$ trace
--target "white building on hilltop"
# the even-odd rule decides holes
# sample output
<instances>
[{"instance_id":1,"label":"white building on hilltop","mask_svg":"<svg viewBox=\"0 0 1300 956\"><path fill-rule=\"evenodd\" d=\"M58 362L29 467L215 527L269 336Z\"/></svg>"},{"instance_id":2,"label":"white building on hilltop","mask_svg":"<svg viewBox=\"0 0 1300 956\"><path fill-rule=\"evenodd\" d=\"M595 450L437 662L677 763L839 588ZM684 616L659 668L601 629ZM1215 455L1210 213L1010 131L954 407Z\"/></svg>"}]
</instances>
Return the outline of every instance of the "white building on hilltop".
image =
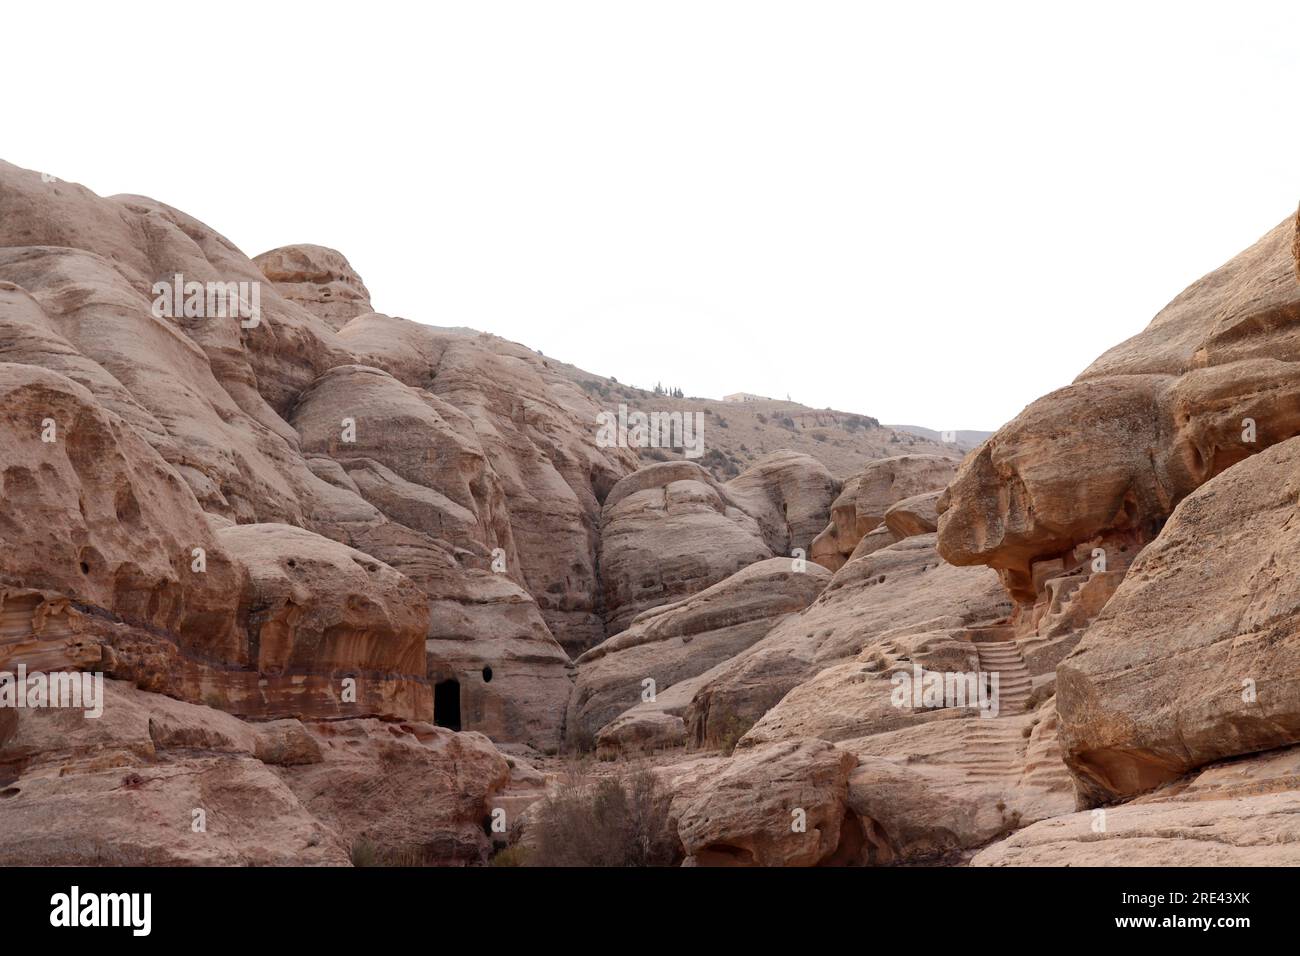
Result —
<instances>
[{"instance_id":1,"label":"white building on hilltop","mask_svg":"<svg viewBox=\"0 0 1300 956\"><path fill-rule=\"evenodd\" d=\"M743 402L766 401L772 401L768 397L745 392L738 392L723 396L724 402Z\"/></svg>"}]
</instances>

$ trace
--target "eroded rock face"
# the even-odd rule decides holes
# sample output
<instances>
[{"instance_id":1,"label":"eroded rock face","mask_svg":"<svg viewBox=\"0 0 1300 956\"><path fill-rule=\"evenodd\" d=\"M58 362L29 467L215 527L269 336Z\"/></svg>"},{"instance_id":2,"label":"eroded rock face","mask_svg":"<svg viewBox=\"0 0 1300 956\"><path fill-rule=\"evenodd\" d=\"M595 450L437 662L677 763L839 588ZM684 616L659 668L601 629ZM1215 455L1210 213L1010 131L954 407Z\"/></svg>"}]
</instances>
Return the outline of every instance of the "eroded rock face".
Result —
<instances>
[{"instance_id":1,"label":"eroded rock face","mask_svg":"<svg viewBox=\"0 0 1300 956\"><path fill-rule=\"evenodd\" d=\"M977 853L971 865L979 866L1294 866L1300 863L1300 824L1296 824L1300 795L1294 787L1300 756L1296 748L1288 748L1211 766L1149 796L1118 806L1055 817L1025 828Z\"/></svg>"},{"instance_id":2,"label":"eroded rock face","mask_svg":"<svg viewBox=\"0 0 1300 956\"><path fill-rule=\"evenodd\" d=\"M852 755L820 740L800 740L751 749L727 762L721 769L707 765L700 772L683 774L672 782L674 793L670 813L687 854L686 865L709 866L812 866L856 854L861 838L850 821L846 826L849 775L857 761Z\"/></svg>"},{"instance_id":3,"label":"eroded rock face","mask_svg":"<svg viewBox=\"0 0 1300 956\"><path fill-rule=\"evenodd\" d=\"M885 513L883 522L896 538L901 539L912 536L936 533L937 527L937 503L941 495L940 490L912 496L891 506Z\"/></svg>"},{"instance_id":4,"label":"eroded rock face","mask_svg":"<svg viewBox=\"0 0 1300 956\"><path fill-rule=\"evenodd\" d=\"M248 590L242 602L248 611L250 666L261 676L261 692L229 699L222 704L232 712L253 716L382 713L426 719L432 716L432 703L425 671L424 641L428 623L428 606L422 592L405 576L363 553L300 528L283 525L234 525L217 531L219 542L247 570ZM354 700L348 700L347 689L354 690Z\"/></svg>"},{"instance_id":5,"label":"eroded rock face","mask_svg":"<svg viewBox=\"0 0 1300 956\"><path fill-rule=\"evenodd\" d=\"M108 680L101 718L87 719L79 709L14 710L16 728L0 748L0 863L11 865L348 865L347 847L336 832L313 816L279 777L277 762L314 759L304 748L285 749L284 740L304 733L296 721L292 732L280 726L269 732L218 711L139 691L127 684ZM205 830L195 830L196 810L202 811Z\"/></svg>"},{"instance_id":6,"label":"eroded rock face","mask_svg":"<svg viewBox=\"0 0 1300 956\"><path fill-rule=\"evenodd\" d=\"M535 602L522 588L501 574L450 569L427 588L437 596L432 602L429 637L425 644L428 677L436 693L445 694L446 706L457 709L459 729L484 733L494 740L525 743L545 752L555 752L560 746L566 706L572 689L571 663L546 626Z\"/></svg>"},{"instance_id":7,"label":"eroded rock face","mask_svg":"<svg viewBox=\"0 0 1300 956\"><path fill-rule=\"evenodd\" d=\"M990 570L957 568L942 561L934 548L934 535L913 537L844 565L817 599L800 615L782 622L761 640L722 665L694 697L687 711L688 736L698 745L714 746L741 736L795 687L834 665L851 659L892 631L927 631L934 623L953 628L1003 619L1012 608L995 576Z\"/></svg>"},{"instance_id":8,"label":"eroded rock face","mask_svg":"<svg viewBox=\"0 0 1300 956\"><path fill-rule=\"evenodd\" d=\"M501 548L507 567L518 566L503 490L480 446L472 425L465 415L427 391L406 386L382 370L358 366L338 366L323 375L302 394L292 416L306 454L328 457L339 463L362 496L396 522L475 554L479 567L487 568L493 549Z\"/></svg>"},{"instance_id":9,"label":"eroded rock face","mask_svg":"<svg viewBox=\"0 0 1300 956\"><path fill-rule=\"evenodd\" d=\"M5 448L0 488L6 504L0 519L1 567L6 580L115 615L125 622L161 632L190 651L237 663L244 657L235 617L243 576L215 540L195 500L178 476L124 421L101 407L88 390L58 373L27 365L0 364L0 430ZM190 571L195 547L208 554L208 570L202 575Z\"/></svg>"},{"instance_id":10,"label":"eroded rock face","mask_svg":"<svg viewBox=\"0 0 1300 956\"><path fill-rule=\"evenodd\" d=\"M889 510L905 500L942 490L953 477L958 463L953 459L935 455L913 454L868 461L859 476L848 482L831 507L831 522L813 541L811 557L832 571L838 570L853 556L863 553L857 550L866 537L880 528ZM927 533L913 522L906 525L909 534ZM894 533L890 541L908 535Z\"/></svg>"},{"instance_id":11,"label":"eroded rock face","mask_svg":"<svg viewBox=\"0 0 1300 956\"><path fill-rule=\"evenodd\" d=\"M11 401L15 432L6 496L11 502L4 655L50 666L96 666L155 690L248 713L337 716L338 647L357 649L359 664L378 663L351 713L428 716L431 679L459 675L465 685L491 665L496 680L466 694L461 722L542 746L557 747L567 689L566 662L528 588L559 609L557 620L581 620L579 642L603 635L593 600L597 500L635 460L625 449L599 450L593 442L595 409L576 387L508 343L376 317L366 327L423 329L438 348L439 387L472 406L468 413L428 389L433 372L407 384L376 368L371 352L406 372L423 353L398 340L367 341L363 358L334 329L370 309L362 283L339 254L313 246L278 249L253 263L201 222L141 196L103 199L82 188L0 164L0 360L14 364L14 389L50 406L49 413ZM347 608L315 592L340 621L369 620L357 634L322 631L329 659L311 660L310 643L299 643L282 672L259 671L261 613L248 599L247 571L220 546L212 529L234 525L292 525L359 551L364 564L387 565L415 583L432 609L414 669L401 675L372 655L376 635L405 629L372 626L370 605ZM532 539L552 577L531 577L511 538L517 520L479 436L541 475L569 475L588 497L568 511L553 492L579 498L563 479L525 480L536 507L554 520ZM188 282L259 283L260 321L158 312L153 285L179 276ZM551 587L569 573L570 559L588 567L586 611ZM531 401L525 445L514 430L523 393ZM42 374L66 394L56 400L34 385ZM55 510L70 524L53 537L44 534ZM39 443L47 416L58 430L58 443ZM343 442L343 416L355 419L357 442ZM20 447L40 457L30 483ZM503 576L488 575L496 547L504 554ZM477 401L486 388L503 401L487 407ZM276 608L302 618L289 597ZM201 551L206 569L191 570Z\"/></svg>"},{"instance_id":12,"label":"eroded rock face","mask_svg":"<svg viewBox=\"0 0 1300 956\"><path fill-rule=\"evenodd\" d=\"M510 774L506 759L480 734L460 734L416 722L395 723L358 719L314 723L291 720L249 723L221 711L138 690L127 683L110 680L106 683L101 717L89 719L76 709L5 710L13 725L0 738L0 862L7 865L326 865L414 863L459 864L483 862L490 847L481 823Z\"/></svg>"},{"instance_id":13,"label":"eroded rock face","mask_svg":"<svg viewBox=\"0 0 1300 956\"><path fill-rule=\"evenodd\" d=\"M1179 502L1206 481L1262 449L1300 433L1300 377L1294 373L1300 356L1300 287L1295 284L1290 250L1294 225L1289 219L1231 262L1188 288L1154 319L1148 329L1099 358L1071 385L1036 401L968 458L939 505L940 552L953 564L984 564L997 569L1021 607L1018 617L1023 633L1034 633L1049 599L1048 582L1091 566L1095 549L1102 549L1112 571L1121 569L1154 536Z\"/></svg>"},{"instance_id":14,"label":"eroded rock face","mask_svg":"<svg viewBox=\"0 0 1300 956\"><path fill-rule=\"evenodd\" d=\"M1295 598L1300 579L1295 511L1300 492L1300 438L1269 448L1208 482L1180 503L1158 538L1145 548L1104 610L1058 669L1057 684L1066 758L1090 796L1101 799L1132 796L1217 759L1300 742L1300 646L1296 644L1300 614Z\"/></svg>"},{"instance_id":15,"label":"eroded rock face","mask_svg":"<svg viewBox=\"0 0 1300 956\"><path fill-rule=\"evenodd\" d=\"M342 254L335 250L316 245L301 244L282 247L258 255L252 260L285 298L302 306L323 320L336 331L354 317L372 312L369 293L361 279Z\"/></svg>"},{"instance_id":16,"label":"eroded rock face","mask_svg":"<svg viewBox=\"0 0 1300 956\"><path fill-rule=\"evenodd\" d=\"M376 863L462 865L485 863L491 846L484 825L495 797L508 785L512 773L508 761L482 734L456 732L419 722L389 723L371 719L315 723L309 729L320 744L322 759L318 763L287 768L282 773L290 789L313 815L336 831L356 856L358 845L370 848Z\"/></svg>"},{"instance_id":17,"label":"eroded rock face","mask_svg":"<svg viewBox=\"0 0 1300 956\"><path fill-rule=\"evenodd\" d=\"M602 448L596 441L600 408L573 382L537 353L494 336L440 329L372 313L352 320L339 335L362 363L383 369L403 384L429 392L466 415L505 493L518 563L511 559L508 568L535 598L549 629L573 657L606 637L596 563L602 502L617 481L637 467L637 457L629 448Z\"/></svg>"},{"instance_id":18,"label":"eroded rock face","mask_svg":"<svg viewBox=\"0 0 1300 956\"><path fill-rule=\"evenodd\" d=\"M727 490L692 461L658 463L638 470L614 486L606 500L602 520L601 563L608 632L611 636L627 628L636 616L648 609L679 600L708 587L755 562L773 557L757 521L735 504Z\"/></svg>"},{"instance_id":19,"label":"eroded rock face","mask_svg":"<svg viewBox=\"0 0 1300 956\"><path fill-rule=\"evenodd\" d=\"M810 456L793 452L777 452L764 457L725 484L728 494L747 513L757 520L764 539L774 555L788 555L798 548L807 558L813 540L826 523L828 510L839 489L839 484L823 464Z\"/></svg>"},{"instance_id":20,"label":"eroded rock face","mask_svg":"<svg viewBox=\"0 0 1300 956\"><path fill-rule=\"evenodd\" d=\"M615 717L642 701L647 689L644 681L652 680L656 697L685 679L695 677L758 641L783 619L804 609L829 582L831 574L821 567L784 558L774 558L754 564L681 602L643 612L622 632L582 655L577 661L577 679L569 707L568 732L576 738L591 739ZM645 743L665 742L655 737Z\"/></svg>"}]
</instances>

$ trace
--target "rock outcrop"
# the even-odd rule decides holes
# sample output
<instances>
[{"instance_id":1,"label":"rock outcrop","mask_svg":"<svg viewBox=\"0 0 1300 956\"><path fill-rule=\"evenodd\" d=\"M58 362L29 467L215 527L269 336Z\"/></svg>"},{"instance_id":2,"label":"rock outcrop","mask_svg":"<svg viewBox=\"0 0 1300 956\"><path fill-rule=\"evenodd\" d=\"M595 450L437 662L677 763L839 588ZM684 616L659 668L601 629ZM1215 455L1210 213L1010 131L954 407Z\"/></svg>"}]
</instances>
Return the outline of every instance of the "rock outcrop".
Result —
<instances>
[{"instance_id":1,"label":"rock outcrop","mask_svg":"<svg viewBox=\"0 0 1300 956\"><path fill-rule=\"evenodd\" d=\"M996 621L1006 616L1011 607L994 574L988 570L956 568L942 561L935 550L933 534L911 538L846 564L807 610L775 627L762 639L721 666L696 694L687 711L688 736L698 745L715 745L740 737L799 685L882 641L887 633L924 632L938 625L956 628ZM798 728L806 716L820 720L821 703L812 702L813 713L794 718L791 727ZM806 732L795 728L788 733L799 737Z\"/></svg>"},{"instance_id":2,"label":"rock outcrop","mask_svg":"<svg viewBox=\"0 0 1300 956\"><path fill-rule=\"evenodd\" d=\"M1226 265L1191 286L1166 307L1143 332L1099 357L1072 385L1039 399L968 457L939 505L940 552L953 564L985 564L998 570L1020 607L1016 617L1024 633L1035 633L1049 600L1048 583L1063 576L1087 576L1102 555L1109 570L1122 570L1136 552L1153 539L1180 501L1211 478L1266 447L1300 433L1300 378L1295 373L1300 341L1295 330L1300 301L1291 252L1294 224L1290 219Z\"/></svg>"},{"instance_id":3,"label":"rock outcrop","mask_svg":"<svg viewBox=\"0 0 1300 956\"><path fill-rule=\"evenodd\" d=\"M953 458L927 454L910 454L868 461L858 476L846 482L831 508L831 522L813 540L811 558L835 572L853 556L866 552L858 550L872 533L883 534L879 529L889 511L906 500L942 490L955 474L958 462ZM904 526L909 534L926 533L918 523L909 522ZM893 534L882 546L908 534Z\"/></svg>"},{"instance_id":4,"label":"rock outcrop","mask_svg":"<svg viewBox=\"0 0 1300 956\"><path fill-rule=\"evenodd\" d=\"M674 795L670 813L687 854L685 866L810 866L830 862L837 856L851 860L862 840L847 812L848 778L856 762L852 755L821 741L807 740L756 748L734 758L721 768L705 765L682 772L671 782Z\"/></svg>"},{"instance_id":5,"label":"rock outcrop","mask_svg":"<svg viewBox=\"0 0 1300 956\"><path fill-rule=\"evenodd\" d=\"M805 608L830 581L830 573L816 565L785 558L773 558L755 564L678 603L647 610L634 619L630 627L578 657L575 689L569 705L568 732L577 739L593 740L605 725L639 702L668 691L678 683L697 676L755 643L781 621Z\"/></svg>"},{"instance_id":6,"label":"rock outcrop","mask_svg":"<svg viewBox=\"0 0 1300 956\"><path fill-rule=\"evenodd\" d=\"M1300 531L1295 520L1300 491L1300 438L1270 448L1216 476L1181 502L1158 537L1141 552L1110 601L1056 673L1066 759L1090 795L1102 800L1133 796L1219 759L1300 743L1300 610L1294 598L1300 586Z\"/></svg>"},{"instance_id":7,"label":"rock outcrop","mask_svg":"<svg viewBox=\"0 0 1300 956\"><path fill-rule=\"evenodd\" d=\"M301 244L281 247L256 256L252 261L285 298L302 306L320 318L336 331L356 316L372 312L369 293L360 277L342 254L335 250L316 245Z\"/></svg>"},{"instance_id":8,"label":"rock outcrop","mask_svg":"<svg viewBox=\"0 0 1300 956\"><path fill-rule=\"evenodd\" d=\"M0 362L10 378L13 434L6 475L6 659L46 666L97 666L143 687L249 715L433 717L434 684L457 678L465 689L450 721L546 749L558 746L568 688L567 656L554 639L551 622L579 649L604 637L595 567L600 499L636 462L626 449L599 449L593 441L597 406L535 353L501 340L375 316L360 278L337 251L307 246L285 247L251 261L201 222L141 196L103 199L80 187L0 164ZM303 554L266 558L258 583L219 540L232 526L284 526L341 570L394 578L376 591L346 584L299 586ZM212 309L212 286L229 286L257 316ZM410 643L412 615L423 620L424 648ZM356 702L341 700L341 679L356 677ZM168 302L175 284L200 290ZM274 606L257 604L262 591L274 592Z\"/></svg>"},{"instance_id":9,"label":"rock outcrop","mask_svg":"<svg viewBox=\"0 0 1300 956\"><path fill-rule=\"evenodd\" d=\"M1215 764L1154 794L1122 805L1057 816L1025 828L977 853L971 863L976 866L1294 866L1300 863L1300 831L1295 822L1300 796L1295 787L1300 755L1296 748L1286 748L1243 760Z\"/></svg>"},{"instance_id":10,"label":"rock outcrop","mask_svg":"<svg viewBox=\"0 0 1300 956\"><path fill-rule=\"evenodd\" d=\"M627 448L602 447L596 442L599 408L572 380L537 353L494 336L441 329L374 313L357 317L341 330L340 338L361 363L383 369L403 384L434 395L467 417L505 495L517 562L507 556L507 567L533 596L551 633L573 657L605 638L603 596L596 565L602 503L617 481L637 467L637 456Z\"/></svg>"},{"instance_id":11,"label":"rock outcrop","mask_svg":"<svg viewBox=\"0 0 1300 956\"><path fill-rule=\"evenodd\" d=\"M737 505L726 489L693 462L668 462L646 466L618 482L606 497L602 519L601 560L607 632L613 636L626 629L636 616L649 609L681 600L714 584L756 562L773 556L758 522Z\"/></svg>"}]
</instances>

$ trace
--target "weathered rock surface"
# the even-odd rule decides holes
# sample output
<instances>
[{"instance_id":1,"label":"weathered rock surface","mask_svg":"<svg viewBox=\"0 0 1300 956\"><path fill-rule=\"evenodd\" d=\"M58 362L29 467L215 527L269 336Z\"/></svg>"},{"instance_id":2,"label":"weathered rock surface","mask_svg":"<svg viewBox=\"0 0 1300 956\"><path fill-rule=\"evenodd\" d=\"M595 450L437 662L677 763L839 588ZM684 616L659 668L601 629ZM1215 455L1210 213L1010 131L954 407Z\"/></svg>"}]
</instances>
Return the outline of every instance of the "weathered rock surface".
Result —
<instances>
[{"instance_id":1,"label":"weathered rock surface","mask_svg":"<svg viewBox=\"0 0 1300 956\"><path fill-rule=\"evenodd\" d=\"M833 571L838 570L854 555L865 537L878 529L890 509L906 499L942 490L955 474L958 462L950 457L925 454L910 454L869 461L857 477L847 482L831 508L831 522L813 541L811 557ZM911 534L927 533L916 529ZM895 533L894 538L907 536ZM909 522L908 529L917 526Z\"/></svg>"},{"instance_id":2,"label":"weathered rock surface","mask_svg":"<svg viewBox=\"0 0 1300 956\"><path fill-rule=\"evenodd\" d=\"M941 495L939 490L909 497L891 506L884 515L883 524L899 539L919 535L935 533L937 529L937 503Z\"/></svg>"},{"instance_id":3,"label":"weathered rock surface","mask_svg":"<svg viewBox=\"0 0 1300 956\"><path fill-rule=\"evenodd\" d=\"M625 448L602 448L596 443L598 406L568 377L537 353L496 337L435 328L375 313L355 318L339 334L361 363L383 369L403 384L429 392L467 416L505 494L522 583L537 601L548 627L573 657L605 636L596 560L602 502L618 480L637 467L637 456ZM514 575L517 566L511 560L507 569Z\"/></svg>"},{"instance_id":4,"label":"weathered rock surface","mask_svg":"<svg viewBox=\"0 0 1300 956\"><path fill-rule=\"evenodd\" d=\"M1300 757L1295 747L1211 766L1154 794L1122 805L1054 817L1021 830L978 853L971 862L976 866L1296 866L1300 861L1300 796L1295 787Z\"/></svg>"},{"instance_id":5,"label":"weathered rock surface","mask_svg":"<svg viewBox=\"0 0 1300 956\"><path fill-rule=\"evenodd\" d=\"M695 677L755 643L786 617L803 610L830 581L830 574L822 567L781 557L756 563L683 601L642 612L629 628L583 654L577 661L577 677L567 722L568 732L577 739L593 739L603 726L642 700L646 689L645 680L652 680L656 696L686 679Z\"/></svg>"},{"instance_id":6,"label":"weathered rock surface","mask_svg":"<svg viewBox=\"0 0 1300 956\"><path fill-rule=\"evenodd\" d=\"M1011 607L994 574L986 569L959 569L943 562L935 551L933 535L913 537L849 563L838 571L824 591L803 613L778 625L760 641L728 661L696 695L687 711L688 734L697 745L714 745L741 735L797 686L830 666L848 661L892 631L927 631L933 624L953 628L998 620L1006 615Z\"/></svg>"},{"instance_id":7,"label":"weathered rock surface","mask_svg":"<svg viewBox=\"0 0 1300 956\"><path fill-rule=\"evenodd\" d=\"M486 862L491 846L484 825L496 796L511 781L510 763L479 733L458 733L422 722L389 723L366 719L324 722L309 725L320 744L322 757L319 763L286 768L282 773L289 787L309 811L339 834L356 856L358 844L372 849L376 863L466 865Z\"/></svg>"},{"instance_id":8,"label":"weathered rock surface","mask_svg":"<svg viewBox=\"0 0 1300 956\"><path fill-rule=\"evenodd\" d=\"M336 331L354 317L372 312L369 293L360 277L342 254L335 250L316 245L301 244L282 247L258 255L252 260L284 297L302 306L323 320Z\"/></svg>"},{"instance_id":9,"label":"weathered rock surface","mask_svg":"<svg viewBox=\"0 0 1300 956\"><path fill-rule=\"evenodd\" d=\"M292 418L306 454L328 457L339 463L362 496L394 521L475 554L485 569L493 549L501 547L508 567L518 565L504 495L496 475L489 466L468 417L429 392L406 386L382 370L361 366L338 366L321 376L300 397Z\"/></svg>"},{"instance_id":10,"label":"weathered rock surface","mask_svg":"<svg viewBox=\"0 0 1300 956\"><path fill-rule=\"evenodd\" d=\"M569 379L547 371L544 359L508 342L372 316L362 281L338 253L316 247L286 247L251 262L206 225L140 196L103 199L80 187L0 164L0 360L12 363L22 401L10 404L15 432L7 480L9 583L6 643L43 665L99 666L150 688L248 713L337 715L335 659L308 662L307 644L282 674L258 671L260 619L246 602L246 571L218 544L212 529L237 524L289 524L355 548L365 564L388 565L415 583L434 607L424 638L444 644L424 651L410 687L393 683L386 663L371 671L354 712L413 717L430 713L428 678L497 668L493 694L467 695L462 722L543 746L557 746L567 690L566 662L532 597L539 594L580 645L602 637L594 573L598 500L636 460L627 450L594 447L595 407ZM234 317L157 314L154 284L184 281L260 284L260 321L243 325ZM511 540L516 527L526 527L545 573L533 574ZM371 330L361 357L335 331L345 320ZM372 649L378 631L345 637L336 629L324 641ZM418 366L421 380L404 383L375 368L377 356L403 372ZM499 546L511 584L485 572ZM365 618L375 608L340 608L321 592L321 599L343 617ZM392 330L401 327L429 343L422 353ZM343 416L356 419L357 442L342 442ZM57 512L69 526L45 537L40 530ZM514 623L500 632L487 622L496 608ZM58 431L57 442L40 443L46 417ZM501 459L503 479L487 458L485 446ZM555 519L551 526L531 519L539 509ZM190 570L201 550L205 572ZM419 362L436 347L437 362Z\"/></svg>"},{"instance_id":11,"label":"weathered rock surface","mask_svg":"<svg viewBox=\"0 0 1300 956\"><path fill-rule=\"evenodd\" d=\"M1102 550L1112 570L1120 570L1154 536L1179 502L1206 481L1262 449L1300 433L1300 332L1300 287L1295 283L1291 248L1295 226L1290 219L1226 265L1190 286L1161 312L1143 332L1099 357L1072 385L1039 399L968 457L940 504L940 551L952 564L984 564L997 569L1020 606L1017 617L1024 634L1036 631L1048 600L1048 582L1064 575L1076 575Z\"/></svg>"},{"instance_id":12,"label":"weathered rock surface","mask_svg":"<svg viewBox=\"0 0 1300 956\"><path fill-rule=\"evenodd\" d=\"M216 541L192 494L171 468L122 419L102 408L87 389L58 373L27 365L0 364L0 429L5 450L0 486L6 505L0 517L0 572L12 586L43 592L28 621L27 639L48 645L56 634L31 630L48 620L52 623L75 601L74 615L94 607L142 630L157 632L191 652L238 664L245 655L235 617L244 576ZM198 575L190 570L196 547L207 554L207 572ZM7 645L23 639L13 630L5 636Z\"/></svg>"},{"instance_id":13,"label":"weathered rock surface","mask_svg":"<svg viewBox=\"0 0 1300 956\"><path fill-rule=\"evenodd\" d=\"M527 592L501 574L478 571L460 572L454 569L428 589L439 596L432 603L430 635L425 644L429 681L459 703L459 729L478 731L496 740L527 744L547 753L560 747L566 706L572 689L571 664L565 653L552 637L536 605Z\"/></svg>"},{"instance_id":14,"label":"weathered rock surface","mask_svg":"<svg viewBox=\"0 0 1300 956\"><path fill-rule=\"evenodd\" d=\"M839 484L824 465L809 455L792 452L777 452L762 458L725 484L728 493L740 508L755 519L768 546L775 555L790 555L794 549L800 549L807 558L813 540L826 523L828 510L838 491Z\"/></svg>"},{"instance_id":15,"label":"weathered rock surface","mask_svg":"<svg viewBox=\"0 0 1300 956\"><path fill-rule=\"evenodd\" d=\"M820 740L791 741L746 751L726 763L721 769L706 765L676 776L670 813L687 856L686 866L809 866L830 862L838 853L846 857L857 852L860 836L852 825L846 826L849 775L856 762L854 756Z\"/></svg>"},{"instance_id":16,"label":"weathered rock surface","mask_svg":"<svg viewBox=\"0 0 1300 956\"><path fill-rule=\"evenodd\" d=\"M218 541L247 572L248 588L240 604L248 609L249 666L261 676L259 693L223 699L221 706L237 714L263 717L272 715L319 716L335 713L381 713L428 719L433 713L423 650L429 609L422 592L405 576L361 552L302 529L284 524L233 525L217 530ZM355 703L350 705L344 693L344 678L350 679Z\"/></svg>"},{"instance_id":17,"label":"weathered rock surface","mask_svg":"<svg viewBox=\"0 0 1300 956\"><path fill-rule=\"evenodd\" d=\"M313 759L309 749L284 747L291 735L280 724L269 732L218 711L139 691L124 683L107 681L102 718L86 718L80 709L18 710L14 730L0 745L0 858L3 865L347 865L349 852L337 832L312 816L270 763Z\"/></svg>"},{"instance_id":18,"label":"weathered rock surface","mask_svg":"<svg viewBox=\"0 0 1300 956\"><path fill-rule=\"evenodd\" d=\"M751 564L773 556L757 521L737 506L726 489L693 462L668 462L644 467L616 484L606 499L602 520L601 561L608 634L614 635L628 627L639 613L660 605L672 603L707 588Z\"/></svg>"},{"instance_id":19,"label":"weathered rock surface","mask_svg":"<svg viewBox=\"0 0 1300 956\"><path fill-rule=\"evenodd\" d=\"M1294 519L1300 492L1300 438L1268 448L1208 482L1180 503L1161 533L1136 559L1117 591L1056 674L1066 758L1091 796L1103 799L1135 795L1215 760L1300 742L1300 607L1295 596L1300 588L1300 532Z\"/></svg>"}]
</instances>

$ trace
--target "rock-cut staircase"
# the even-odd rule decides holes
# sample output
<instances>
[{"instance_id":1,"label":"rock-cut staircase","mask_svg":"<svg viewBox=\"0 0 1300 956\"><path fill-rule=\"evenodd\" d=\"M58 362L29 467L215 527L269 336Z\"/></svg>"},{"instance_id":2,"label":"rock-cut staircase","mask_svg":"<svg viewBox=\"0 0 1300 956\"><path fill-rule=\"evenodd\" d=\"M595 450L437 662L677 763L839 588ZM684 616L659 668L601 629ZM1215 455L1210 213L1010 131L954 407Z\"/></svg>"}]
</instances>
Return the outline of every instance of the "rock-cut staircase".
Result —
<instances>
[{"instance_id":1,"label":"rock-cut staircase","mask_svg":"<svg viewBox=\"0 0 1300 956\"><path fill-rule=\"evenodd\" d=\"M1022 730L1022 722L972 717L964 722L963 733L964 738L962 752L953 762L972 781L1012 781L1020 775L1023 761L1022 754L1026 742Z\"/></svg>"},{"instance_id":2,"label":"rock-cut staircase","mask_svg":"<svg viewBox=\"0 0 1300 956\"><path fill-rule=\"evenodd\" d=\"M1032 690L1032 678L1016 641L994 642L975 642L981 672L995 672L999 673L998 696L998 716L1013 716L1023 712Z\"/></svg>"}]
</instances>

